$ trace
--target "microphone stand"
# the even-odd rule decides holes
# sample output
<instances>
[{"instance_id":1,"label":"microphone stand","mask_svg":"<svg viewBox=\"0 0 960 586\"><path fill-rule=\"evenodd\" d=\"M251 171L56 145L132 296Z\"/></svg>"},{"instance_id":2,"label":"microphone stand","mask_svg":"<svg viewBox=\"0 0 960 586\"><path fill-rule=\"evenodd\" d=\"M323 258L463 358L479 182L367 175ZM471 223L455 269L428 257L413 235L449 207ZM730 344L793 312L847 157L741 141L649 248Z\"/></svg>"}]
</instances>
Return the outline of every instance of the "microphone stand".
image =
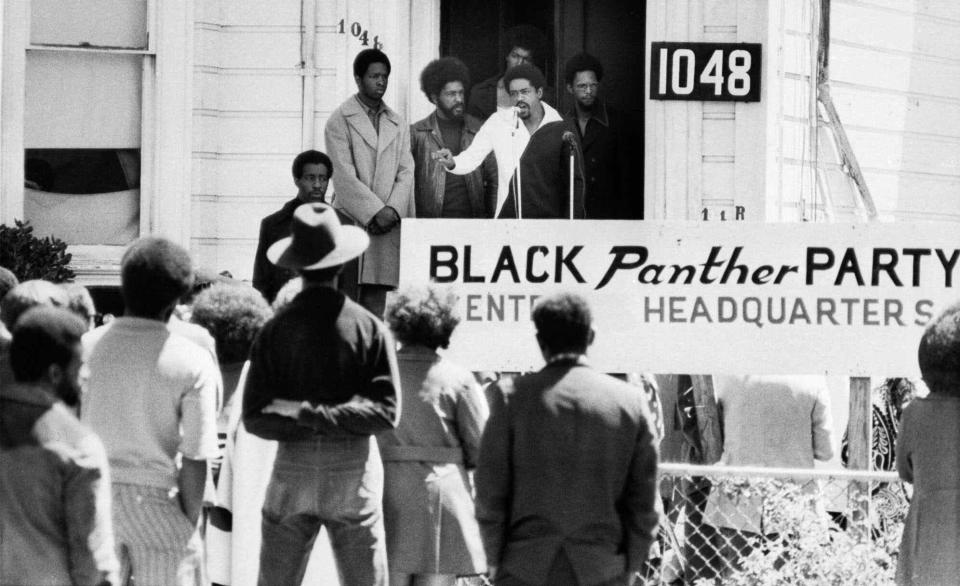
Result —
<instances>
[{"instance_id":1,"label":"microphone stand","mask_svg":"<svg viewBox=\"0 0 960 586\"><path fill-rule=\"evenodd\" d=\"M575 155L574 150L568 143L568 147L570 151L569 162L569 219L574 220L574 173Z\"/></svg>"},{"instance_id":2,"label":"microphone stand","mask_svg":"<svg viewBox=\"0 0 960 586\"><path fill-rule=\"evenodd\" d=\"M516 141L512 140L515 168L515 176L514 180L515 188L515 202L517 214L517 219L522 219L522 198L520 172L520 155L517 151L516 146ZM513 106L513 113L514 127L511 136L514 139L519 128L519 121L517 108Z\"/></svg>"}]
</instances>

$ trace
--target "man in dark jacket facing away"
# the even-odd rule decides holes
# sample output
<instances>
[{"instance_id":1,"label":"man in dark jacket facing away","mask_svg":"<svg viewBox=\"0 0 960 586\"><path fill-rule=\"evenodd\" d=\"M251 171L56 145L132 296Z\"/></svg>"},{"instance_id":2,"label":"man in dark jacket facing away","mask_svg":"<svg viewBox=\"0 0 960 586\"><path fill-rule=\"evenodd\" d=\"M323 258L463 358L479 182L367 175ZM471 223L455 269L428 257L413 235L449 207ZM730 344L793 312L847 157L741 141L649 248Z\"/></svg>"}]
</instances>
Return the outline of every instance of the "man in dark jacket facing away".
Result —
<instances>
[{"instance_id":1,"label":"man in dark jacket facing away","mask_svg":"<svg viewBox=\"0 0 960 586\"><path fill-rule=\"evenodd\" d=\"M491 155L474 171L466 175L447 174L432 153L446 147L455 156L470 145L482 123L475 118L465 114L465 89L470 84L468 68L459 60L451 56L431 61L420 74L421 89L437 110L411 126L411 147L415 165L415 204L418 218L490 218L494 216L497 200L497 171L496 162Z\"/></svg>"},{"instance_id":2,"label":"man in dark jacket facing away","mask_svg":"<svg viewBox=\"0 0 960 586\"><path fill-rule=\"evenodd\" d=\"M489 565L497 585L585 585L629 584L645 560L657 530L656 489L657 453L644 395L631 386L591 368L584 354L594 338L589 307L583 299L573 294L559 294L542 299L532 311L538 342L547 364L541 371L496 384L491 414L484 432L476 475L477 515Z\"/></svg>"},{"instance_id":3,"label":"man in dark jacket facing away","mask_svg":"<svg viewBox=\"0 0 960 586\"><path fill-rule=\"evenodd\" d=\"M250 434L280 442L263 506L259 585L300 585L319 528L326 526L343 583L376 586L387 583L385 540L381 508L383 469L374 434L394 427L399 419L398 378L394 344L382 322L333 287L340 266L365 252L370 239L360 227L341 225L332 206L312 202L298 207L294 213L291 237L282 239L269 248L266 255L273 264L300 272L305 288L264 326L253 343L243 401L243 422Z\"/></svg>"}]
</instances>

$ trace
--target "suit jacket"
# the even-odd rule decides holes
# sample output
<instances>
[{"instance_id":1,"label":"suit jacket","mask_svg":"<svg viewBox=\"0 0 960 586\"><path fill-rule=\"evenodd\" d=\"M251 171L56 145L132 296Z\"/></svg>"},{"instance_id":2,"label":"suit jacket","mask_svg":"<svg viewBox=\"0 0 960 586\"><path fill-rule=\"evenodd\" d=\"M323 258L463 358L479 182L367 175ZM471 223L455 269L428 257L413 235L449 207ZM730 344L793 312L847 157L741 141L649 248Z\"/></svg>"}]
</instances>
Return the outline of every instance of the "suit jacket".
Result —
<instances>
[{"instance_id":1,"label":"suit jacket","mask_svg":"<svg viewBox=\"0 0 960 586\"><path fill-rule=\"evenodd\" d=\"M541 126L531 137L519 161L520 189L522 204L522 219L570 219L570 189L569 184L570 162L570 146L562 140L562 134L574 130L568 121L556 121ZM585 218L583 172L582 168L583 156L575 147L573 201L573 218L580 219ZM517 218L516 171L510 183L509 195L500 210L498 218Z\"/></svg>"},{"instance_id":2,"label":"suit jacket","mask_svg":"<svg viewBox=\"0 0 960 586\"><path fill-rule=\"evenodd\" d=\"M658 521L656 487L657 452L644 395L637 388L594 370L575 358L550 363L539 372L495 384L491 414L483 435L476 476L477 514L488 562L518 579L534 584L542 584L556 555L562 550L570 560L581 584L595 584L639 569L655 536Z\"/></svg>"},{"instance_id":3,"label":"suit jacket","mask_svg":"<svg viewBox=\"0 0 960 586\"><path fill-rule=\"evenodd\" d=\"M296 271L273 265L266 257L266 253L270 246L279 240L291 235L291 224L294 211L302 203L297 197L285 203L280 210L267 216L261 221L257 249L255 254L252 283L254 288L260 291L268 301L272 302L276 294L286 281L296 276Z\"/></svg>"},{"instance_id":4,"label":"suit jacket","mask_svg":"<svg viewBox=\"0 0 960 586\"><path fill-rule=\"evenodd\" d=\"M278 211L264 218L261 222L257 249L255 255L252 286L260 291L268 302L272 303L278 292L287 281L297 276L297 271L277 266L268 261L266 254L271 245L283 238L290 236L293 214L302 202L296 197L289 201ZM338 289L353 299L357 299L358 261L353 260L346 263L338 278ZM338 216L342 224L354 224L341 211L337 210Z\"/></svg>"},{"instance_id":5,"label":"suit jacket","mask_svg":"<svg viewBox=\"0 0 960 586\"><path fill-rule=\"evenodd\" d=\"M566 117L570 120L579 137L584 158L584 171L586 187L586 217L590 219L643 219L644 208L642 185L642 138L637 131L637 127L627 114L611 107L600 101L593 117L589 119L582 133L574 111L568 112Z\"/></svg>"},{"instance_id":6,"label":"suit jacket","mask_svg":"<svg viewBox=\"0 0 960 586\"><path fill-rule=\"evenodd\" d=\"M433 218L441 217L447 174L442 165L432 158L432 154L444 146L435 111L429 116L411 125L411 138L412 152L415 163L415 205L418 217ZM497 165L493 155L489 155L480 167L465 176L466 185L473 216L477 218L490 218L494 216L497 200ZM461 138L460 151L465 150L472 142L481 125L479 121L471 116L466 116Z\"/></svg>"},{"instance_id":7,"label":"suit jacket","mask_svg":"<svg viewBox=\"0 0 960 586\"><path fill-rule=\"evenodd\" d=\"M375 215L386 205L393 207L401 218L415 217L415 206L413 194L414 164L411 154L409 128L398 114L390 108L381 116L378 135L358 98L354 94L330 115L325 128L325 144L334 168L332 178L335 190L333 205L362 227L367 227ZM398 285L400 244L400 225L385 234L370 236L371 244L361 259L359 284Z\"/></svg>"}]
</instances>

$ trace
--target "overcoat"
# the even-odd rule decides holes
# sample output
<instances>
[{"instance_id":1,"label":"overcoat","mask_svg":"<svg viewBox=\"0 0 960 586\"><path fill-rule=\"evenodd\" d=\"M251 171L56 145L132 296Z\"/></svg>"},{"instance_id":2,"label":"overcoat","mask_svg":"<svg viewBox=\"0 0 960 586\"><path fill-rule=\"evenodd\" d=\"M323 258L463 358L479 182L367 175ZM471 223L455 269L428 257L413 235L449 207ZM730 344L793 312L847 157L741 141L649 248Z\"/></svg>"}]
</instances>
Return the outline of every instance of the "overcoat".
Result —
<instances>
[{"instance_id":1,"label":"overcoat","mask_svg":"<svg viewBox=\"0 0 960 586\"><path fill-rule=\"evenodd\" d=\"M926 585L955 584L960 576L960 474L960 458L956 455L960 432L957 422L960 417L960 398L943 394L933 393L924 398L914 399L903 411L901 432L896 447L897 467L900 478L913 484L913 496L905 522L896 575L896 583L915 586Z\"/></svg>"},{"instance_id":2,"label":"overcoat","mask_svg":"<svg viewBox=\"0 0 960 586\"><path fill-rule=\"evenodd\" d=\"M403 415L397 428L380 433L378 438L385 471L384 512L389 566L391 570L411 574L476 574L485 571L486 564L474 507L471 484L467 471L476 467L481 434L489 411L482 392L469 371L442 358L432 350L418 345L406 345L397 352L400 371Z\"/></svg>"},{"instance_id":3,"label":"overcoat","mask_svg":"<svg viewBox=\"0 0 960 586\"><path fill-rule=\"evenodd\" d=\"M414 162L411 154L409 128L395 111L384 105L385 112L381 115L378 134L358 98L355 94L349 98L329 116L325 129L325 144L334 168L332 179L335 192L333 205L362 227L366 227L377 213L386 205L393 207L401 218L415 217L415 206L413 194L414 174ZM399 224L386 234L370 235L370 246L361 258L359 283L397 286L399 273L400 229Z\"/></svg>"}]
</instances>

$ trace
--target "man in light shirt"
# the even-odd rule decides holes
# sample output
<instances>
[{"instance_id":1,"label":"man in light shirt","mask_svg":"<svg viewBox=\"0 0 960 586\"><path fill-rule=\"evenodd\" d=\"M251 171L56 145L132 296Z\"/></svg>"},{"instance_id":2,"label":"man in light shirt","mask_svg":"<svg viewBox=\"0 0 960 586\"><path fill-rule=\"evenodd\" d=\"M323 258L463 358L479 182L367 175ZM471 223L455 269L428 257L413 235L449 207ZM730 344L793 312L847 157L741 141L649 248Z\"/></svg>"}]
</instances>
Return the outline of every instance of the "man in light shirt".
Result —
<instances>
[{"instance_id":1,"label":"man in light shirt","mask_svg":"<svg viewBox=\"0 0 960 586\"><path fill-rule=\"evenodd\" d=\"M457 156L453 156L449 149L440 149L434 155L452 174L465 175L474 171L491 151L495 154L498 169L497 216L509 194L511 180L515 180L514 171L532 135L545 124L562 121L562 117L552 106L542 101L545 79L542 73L536 66L524 63L509 69L504 76L504 85L508 90L513 108L500 110L490 116L477 133L471 145Z\"/></svg>"}]
</instances>

